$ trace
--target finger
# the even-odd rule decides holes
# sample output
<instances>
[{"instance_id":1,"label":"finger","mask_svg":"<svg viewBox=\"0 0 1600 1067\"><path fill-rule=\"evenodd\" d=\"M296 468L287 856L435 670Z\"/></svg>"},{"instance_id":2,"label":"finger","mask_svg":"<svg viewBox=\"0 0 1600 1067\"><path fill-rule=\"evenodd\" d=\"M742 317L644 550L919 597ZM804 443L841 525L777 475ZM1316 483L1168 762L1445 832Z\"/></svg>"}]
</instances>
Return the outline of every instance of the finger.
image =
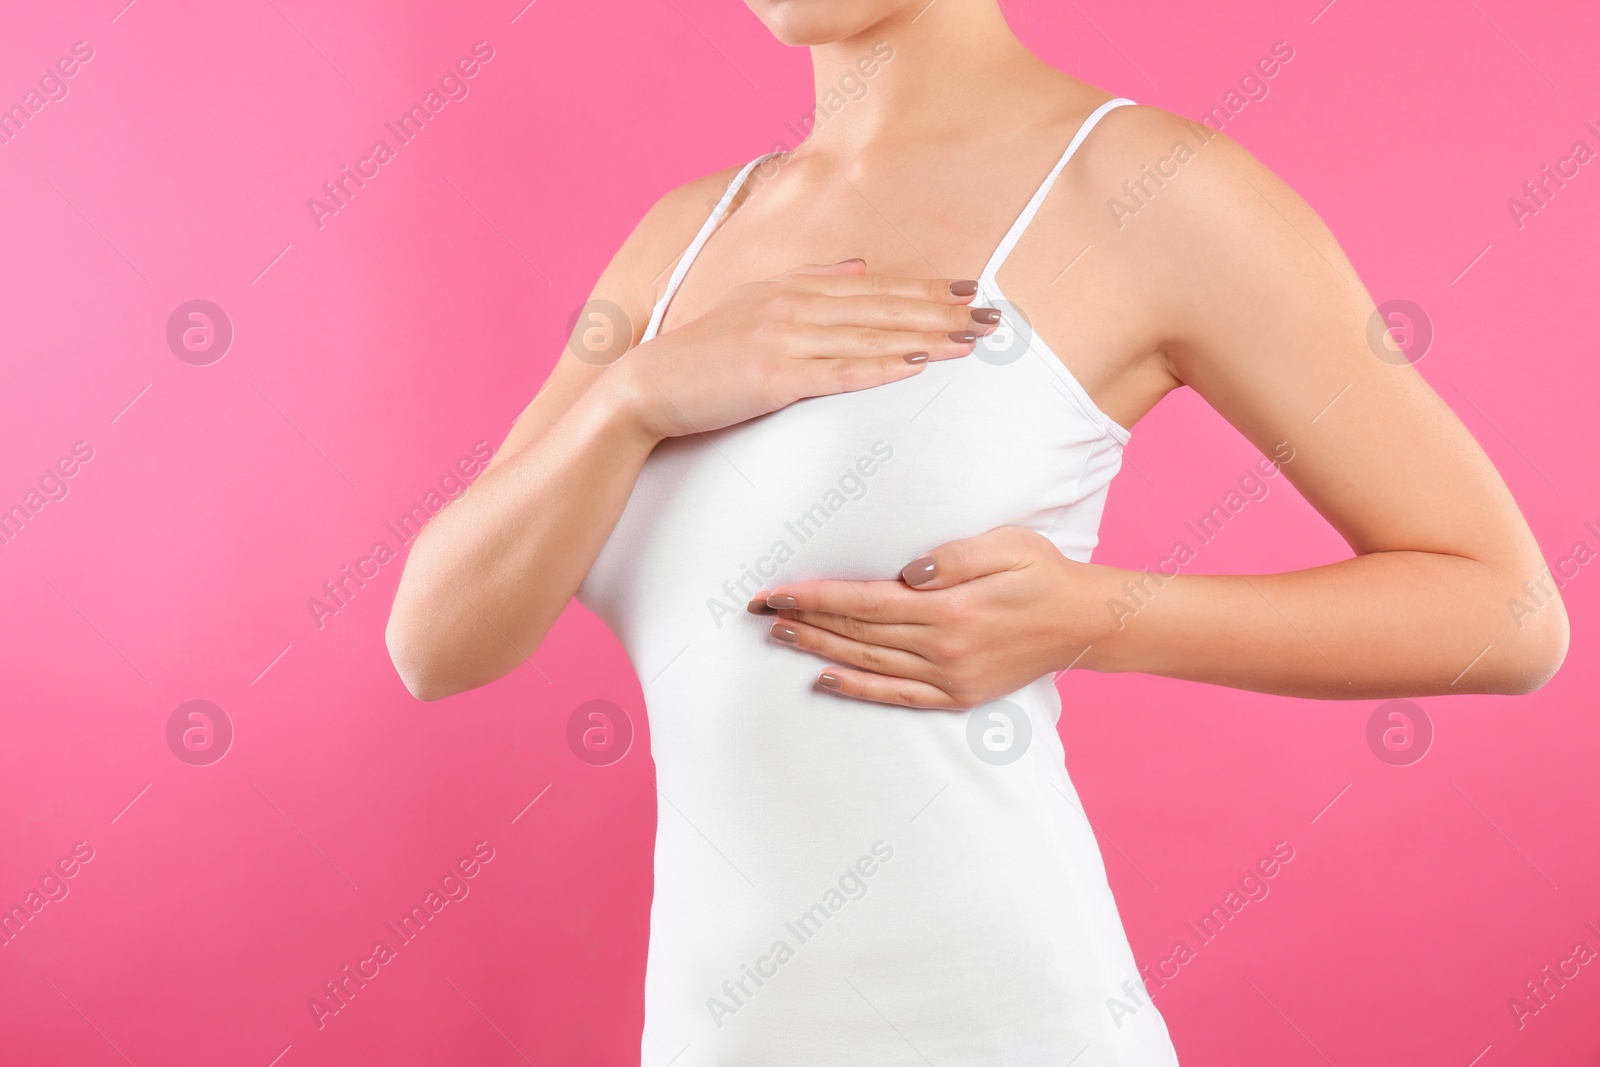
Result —
<instances>
[{"instance_id":1,"label":"finger","mask_svg":"<svg viewBox=\"0 0 1600 1067\"><path fill-rule=\"evenodd\" d=\"M902 569L901 576L905 583L920 591L944 589L981 576L1000 572L1027 565L1031 552L1037 550L1036 541L1043 540L1043 535L1018 527L1001 527L978 536L946 543L916 558Z\"/></svg>"},{"instance_id":2,"label":"finger","mask_svg":"<svg viewBox=\"0 0 1600 1067\"><path fill-rule=\"evenodd\" d=\"M865 271L865 260L860 258L850 258L830 264L806 264L792 269L776 276L779 279L792 279L798 282L800 278L862 275Z\"/></svg>"},{"instance_id":3,"label":"finger","mask_svg":"<svg viewBox=\"0 0 1600 1067\"><path fill-rule=\"evenodd\" d=\"M866 273L864 269L857 271L809 271L783 276L791 287L804 291L835 297L871 296L890 296L946 305L965 305L971 302L977 291L977 282L971 279L933 278L918 278Z\"/></svg>"},{"instance_id":4,"label":"finger","mask_svg":"<svg viewBox=\"0 0 1600 1067\"><path fill-rule=\"evenodd\" d=\"M819 676L818 685L828 692L892 705L939 710L962 710L957 702L936 686L921 681L873 674L843 667L826 670Z\"/></svg>"},{"instance_id":5,"label":"finger","mask_svg":"<svg viewBox=\"0 0 1600 1067\"><path fill-rule=\"evenodd\" d=\"M882 674L923 681L932 684L948 681L936 666L914 653L903 649L867 644L796 620L778 619L769 628L769 636L796 649L813 653L839 663Z\"/></svg>"},{"instance_id":6,"label":"finger","mask_svg":"<svg viewBox=\"0 0 1600 1067\"><path fill-rule=\"evenodd\" d=\"M991 307L972 307L964 303L940 303L923 298L897 294L864 294L836 295L811 293L799 298L801 302L795 312L802 320L823 326L862 326L885 330L937 333L993 331L1001 317L999 310Z\"/></svg>"},{"instance_id":7,"label":"finger","mask_svg":"<svg viewBox=\"0 0 1600 1067\"><path fill-rule=\"evenodd\" d=\"M758 595L770 608L815 612L847 616L867 622L892 625L934 622L932 609L927 600L898 581L816 580L783 584Z\"/></svg>"},{"instance_id":8,"label":"finger","mask_svg":"<svg viewBox=\"0 0 1600 1067\"><path fill-rule=\"evenodd\" d=\"M929 659L923 647L927 642L928 627L915 623L887 623L867 622L850 616L819 612L774 609L763 604L764 612L776 614L787 620L798 621L863 643L901 649Z\"/></svg>"},{"instance_id":9,"label":"finger","mask_svg":"<svg viewBox=\"0 0 1600 1067\"><path fill-rule=\"evenodd\" d=\"M899 355L915 352L927 352L931 360L943 360L969 355L975 350L976 339L995 328L986 326L950 332L883 329L863 326L799 324L790 330L787 339L793 353L806 357L831 358L851 358Z\"/></svg>"},{"instance_id":10,"label":"finger","mask_svg":"<svg viewBox=\"0 0 1600 1067\"><path fill-rule=\"evenodd\" d=\"M911 353L859 358L803 360L797 365L795 389L797 398L825 396L874 388L920 374L930 362L926 351Z\"/></svg>"}]
</instances>

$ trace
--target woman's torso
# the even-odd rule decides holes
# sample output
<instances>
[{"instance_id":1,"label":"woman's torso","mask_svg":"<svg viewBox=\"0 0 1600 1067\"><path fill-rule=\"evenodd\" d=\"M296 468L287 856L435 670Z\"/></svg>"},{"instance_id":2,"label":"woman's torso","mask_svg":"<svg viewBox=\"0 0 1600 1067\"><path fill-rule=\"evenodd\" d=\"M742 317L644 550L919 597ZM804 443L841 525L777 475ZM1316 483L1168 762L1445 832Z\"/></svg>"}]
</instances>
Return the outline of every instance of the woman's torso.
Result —
<instances>
[{"instance_id":1,"label":"woman's torso","mask_svg":"<svg viewBox=\"0 0 1600 1067\"><path fill-rule=\"evenodd\" d=\"M813 684L824 661L775 642L743 605L757 589L805 578L888 580L926 548L1009 524L1043 532L1069 557L1087 561L1127 434L1098 408L1041 336L1011 321L969 357L929 364L920 375L876 389L809 399L735 427L666 441L648 459L629 503L578 594L617 633L644 687L660 795L643 1056L645 1065L953 1064L1154 1067L1175 1063L1162 1019L1144 995L1090 826L1066 772L1056 724L1061 702L1050 676L971 713L928 712L838 698ZM767 256L810 258L795 247L744 251L757 238L726 226L713 243L718 265L683 292L707 293L761 275ZM999 296L997 274L982 272L979 301ZM863 254L875 271L874 250L837 244L838 255ZM672 322L698 313L671 296ZM975 277L984 261L973 262L969 227L962 254ZM924 225L964 229L959 218ZM1032 184L1057 160L1044 158ZM1014 219L1031 186L1009 208Z\"/></svg>"}]
</instances>

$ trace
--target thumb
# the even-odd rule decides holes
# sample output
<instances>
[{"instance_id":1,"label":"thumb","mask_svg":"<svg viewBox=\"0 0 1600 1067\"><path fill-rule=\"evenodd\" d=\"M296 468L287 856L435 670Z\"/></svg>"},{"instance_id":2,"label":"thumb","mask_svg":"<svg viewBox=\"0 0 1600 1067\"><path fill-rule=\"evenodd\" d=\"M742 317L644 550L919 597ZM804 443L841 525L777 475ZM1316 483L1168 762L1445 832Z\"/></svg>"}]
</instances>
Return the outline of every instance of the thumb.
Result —
<instances>
[{"instance_id":1,"label":"thumb","mask_svg":"<svg viewBox=\"0 0 1600 1067\"><path fill-rule=\"evenodd\" d=\"M1002 527L978 536L946 543L917 558L901 570L901 578L908 584L920 590L944 589L984 575L1009 570L1025 561L1025 548L1019 535L1028 532L1009 527Z\"/></svg>"}]
</instances>

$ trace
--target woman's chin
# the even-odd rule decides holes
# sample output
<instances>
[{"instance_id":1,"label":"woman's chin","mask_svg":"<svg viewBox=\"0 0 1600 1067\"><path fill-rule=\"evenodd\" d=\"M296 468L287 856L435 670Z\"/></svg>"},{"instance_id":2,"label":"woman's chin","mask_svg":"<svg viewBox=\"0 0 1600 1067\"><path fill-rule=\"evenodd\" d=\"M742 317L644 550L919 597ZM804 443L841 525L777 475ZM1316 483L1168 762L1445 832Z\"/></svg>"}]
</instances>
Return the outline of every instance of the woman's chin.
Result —
<instances>
[{"instance_id":1,"label":"woman's chin","mask_svg":"<svg viewBox=\"0 0 1600 1067\"><path fill-rule=\"evenodd\" d=\"M825 45L856 36L893 13L896 8L906 5L898 0L746 0L746 4L780 42L788 46L803 47Z\"/></svg>"}]
</instances>

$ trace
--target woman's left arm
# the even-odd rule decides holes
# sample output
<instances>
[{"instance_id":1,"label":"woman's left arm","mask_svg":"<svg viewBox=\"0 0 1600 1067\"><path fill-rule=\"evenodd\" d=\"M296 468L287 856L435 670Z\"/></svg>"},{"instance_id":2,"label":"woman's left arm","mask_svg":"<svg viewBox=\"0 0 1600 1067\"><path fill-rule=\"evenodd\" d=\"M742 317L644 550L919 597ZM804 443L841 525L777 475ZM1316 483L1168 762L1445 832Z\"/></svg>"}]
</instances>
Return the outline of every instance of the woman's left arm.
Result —
<instances>
[{"instance_id":1,"label":"woman's left arm","mask_svg":"<svg viewBox=\"0 0 1600 1067\"><path fill-rule=\"evenodd\" d=\"M1567 652L1568 622L1535 540L1502 479L1470 433L1395 348L1382 359L1369 337L1375 305L1323 222L1291 189L1230 139L1218 134L1162 191L1140 254L1161 265L1158 307L1166 365L1268 457L1293 452L1282 473L1350 544L1355 558L1305 570L1265 575L1161 575L1069 561L1038 533L1011 528L935 549L908 567L902 582L798 582L768 590L780 608L773 635L837 661L821 682L843 694L921 707L973 707L1054 669L1138 671L1271 693L1320 698L1366 698L1460 693L1527 693L1553 677Z\"/></svg>"}]
</instances>

